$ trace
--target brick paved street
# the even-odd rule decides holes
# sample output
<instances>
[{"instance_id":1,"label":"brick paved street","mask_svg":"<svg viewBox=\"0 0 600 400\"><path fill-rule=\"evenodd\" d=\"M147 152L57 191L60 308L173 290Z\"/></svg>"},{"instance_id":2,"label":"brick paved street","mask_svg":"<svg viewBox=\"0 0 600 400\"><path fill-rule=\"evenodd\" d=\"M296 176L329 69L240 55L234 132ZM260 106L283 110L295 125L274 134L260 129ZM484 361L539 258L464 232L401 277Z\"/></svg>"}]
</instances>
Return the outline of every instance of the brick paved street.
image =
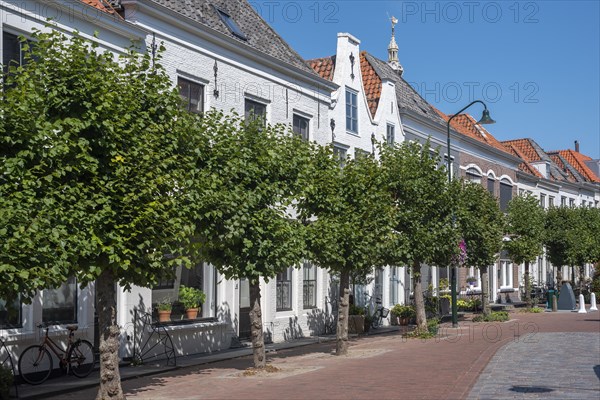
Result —
<instances>
[{"instance_id":1,"label":"brick paved street","mask_svg":"<svg viewBox=\"0 0 600 400\"><path fill-rule=\"evenodd\" d=\"M600 396L600 333L562 332L540 333L535 335L522 337L520 341L513 341L499 350L490 362L471 391L467 399L511 399L515 397L529 399L555 399L559 400L576 399L584 399L597 400Z\"/></svg>"},{"instance_id":2,"label":"brick paved street","mask_svg":"<svg viewBox=\"0 0 600 400\"><path fill-rule=\"evenodd\" d=\"M548 358L553 356L576 360L589 356L585 362L600 357L599 342L585 339L584 335L572 335L579 338L572 347L559 347L556 342L573 342L571 335L546 335L550 332L584 332L600 334L600 313L580 314L568 312L560 313L525 314L514 312L507 323L482 324L462 323L458 330L444 326L438 338L427 341L401 338L398 334L363 337L352 341L350 357L337 357L330 354L334 347L334 343L322 343L268 354L270 362L283 371L266 376L241 377L243 370L251 365L251 358L246 357L125 381L123 385L128 397L132 399L361 399L369 398L388 399L462 399L492 390L485 380L494 380L497 372L504 380L525 375L536 386L552 388L557 379L549 373ZM96 391L89 389L84 391L62 394L53 399L93 399ZM579 391L582 382L564 379L559 393L569 395L563 398L583 398L573 395L564 385ZM484 372L481 381L477 380L499 349L503 349L490 365L494 372ZM505 396L511 398L523 398L523 392L511 391ZM517 387L529 384L519 378L511 382ZM512 365L505 367L516 375L508 375L501 367L505 361ZM592 392L599 378L589 382L590 394L600 394ZM525 369L519 355L525 352L528 356Z\"/></svg>"}]
</instances>

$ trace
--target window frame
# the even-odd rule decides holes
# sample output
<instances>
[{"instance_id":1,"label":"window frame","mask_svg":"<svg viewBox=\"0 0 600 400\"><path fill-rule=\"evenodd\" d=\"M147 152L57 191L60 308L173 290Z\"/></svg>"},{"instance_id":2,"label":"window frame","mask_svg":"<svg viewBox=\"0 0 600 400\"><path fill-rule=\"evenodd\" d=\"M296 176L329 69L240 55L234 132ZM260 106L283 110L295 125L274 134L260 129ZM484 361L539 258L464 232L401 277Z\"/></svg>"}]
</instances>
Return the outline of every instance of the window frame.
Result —
<instances>
[{"instance_id":1,"label":"window frame","mask_svg":"<svg viewBox=\"0 0 600 400\"><path fill-rule=\"evenodd\" d=\"M291 311L293 308L292 300L293 302L293 267L288 267L283 271L279 272L276 277L276 312L285 311ZM284 296L286 286L287 288L287 296Z\"/></svg>"},{"instance_id":2,"label":"window frame","mask_svg":"<svg viewBox=\"0 0 600 400\"><path fill-rule=\"evenodd\" d=\"M392 147L395 143L395 125L393 124L387 123L386 126L386 143Z\"/></svg>"},{"instance_id":3,"label":"window frame","mask_svg":"<svg viewBox=\"0 0 600 400\"><path fill-rule=\"evenodd\" d=\"M316 265L306 260L303 264L303 309L313 309L317 308L317 286L318 282L317 269ZM311 271L313 279L306 279L311 278Z\"/></svg>"},{"instance_id":4,"label":"window frame","mask_svg":"<svg viewBox=\"0 0 600 400\"><path fill-rule=\"evenodd\" d=\"M347 87L345 92L346 115L346 131L354 134L358 134L358 92L355 91Z\"/></svg>"},{"instance_id":5,"label":"window frame","mask_svg":"<svg viewBox=\"0 0 600 400\"><path fill-rule=\"evenodd\" d=\"M267 117L267 104L246 97L244 104L244 116L246 121L249 122L255 121L262 117L262 125L266 127ZM265 113L257 113L255 112L257 108L261 108ZM248 109L248 106L251 106L251 110Z\"/></svg>"},{"instance_id":6,"label":"window frame","mask_svg":"<svg viewBox=\"0 0 600 400\"><path fill-rule=\"evenodd\" d=\"M296 113L293 114L292 128L293 132L304 140L308 141L309 140L310 130L310 119ZM303 121L306 125L305 133L302 132L302 128L299 123L298 125L298 131L297 129L296 120L301 123Z\"/></svg>"},{"instance_id":7,"label":"window frame","mask_svg":"<svg viewBox=\"0 0 600 400\"><path fill-rule=\"evenodd\" d=\"M177 86L179 89L179 94L185 107L186 111L196 114L203 114L205 105L205 85L183 77L179 76L177 78ZM192 109L192 88L199 88L198 109ZM188 85L189 89L185 99L183 93L182 95L183 84Z\"/></svg>"},{"instance_id":8,"label":"window frame","mask_svg":"<svg viewBox=\"0 0 600 400\"><path fill-rule=\"evenodd\" d=\"M467 182L478 184L481 184L481 180L482 176L477 169L473 167L470 167L465 170L465 177Z\"/></svg>"},{"instance_id":9,"label":"window frame","mask_svg":"<svg viewBox=\"0 0 600 400\"><path fill-rule=\"evenodd\" d=\"M78 322L79 294L79 288L75 277L71 277L57 288L49 288L45 289L41 292L42 300L41 314L42 322L61 325L66 324L74 324ZM45 306L45 304L48 299L49 291L59 291L66 285L73 286L73 305L72 310L74 319L58 319L51 315L45 317L45 310L56 310L61 308L65 309L68 307L56 307L50 308ZM56 303L60 305L64 303Z\"/></svg>"},{"instance_id":10,"label":"window frame","mask_svg":"<svg viewBox=\"0 0 600 400\"><path fill-rule=\"evenodd\" d=\"M514 187L509 181L505 179L501 179L499 185L500 189L499 194L499 205L502 212L506 212L508 207L508 205L513 198L513 191ZM502 194L507 192L503 192L503 187L505 191L506 190L510 189L510 196L507 201L503 195Z\"/></svg>"},{"instance_id":11,"label":"window frame","mask_svg":"<svg viewBox=\"0 0 600 400\"><path fill-rule=\"evenodd\" d=\"M18 295L11 305L5 300L0 298L0 302L5 303L0 306L6 314L6 318L4 320L0 319L0 330L5 329L17 329L23 327L23 303ZM16 310L17 315L12 321L9 314L11 309L12 309Z\"/></svg>"},{"instance_id":12,"label":"window frame","mask_svg":"<svg viewBox=\"0 0 600 400\"><path fill-rule=\"evenodd\" d=\"M214 6L221 20L232 34L238 38L242 40L247 41L248 39L247 35L243 32L235 20L231 17L230 13L229 13L218 7Z\"/></svg>"},{"instance_id":13,"label":"window frame","mask_svg":"<svg viewBox=\"0 0 600 400\"><path fill-rule=\"evenodd\" d=\"M348 147L339 144L334 142L333 145L333 157L337 159L340 166L343 167L345 166L348 155Z\"/></svg>"}]
</instances>

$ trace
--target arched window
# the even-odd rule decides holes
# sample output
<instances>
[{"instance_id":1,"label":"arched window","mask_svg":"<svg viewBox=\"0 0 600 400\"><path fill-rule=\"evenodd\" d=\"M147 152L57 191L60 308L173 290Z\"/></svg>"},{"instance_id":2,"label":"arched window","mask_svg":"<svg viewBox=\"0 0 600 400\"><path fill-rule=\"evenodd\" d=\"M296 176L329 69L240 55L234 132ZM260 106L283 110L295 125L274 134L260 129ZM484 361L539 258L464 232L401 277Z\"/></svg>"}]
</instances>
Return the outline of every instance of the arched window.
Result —
<instances>
[{"instance_id":1,"label":"arched window","mask_svg":"<svg viewBox=\"0 0 600 400\"><path fill-rule=\"evenodd\" d=\"M513 187L511 183L508 179L502 179L500 182L500 209L504 212L506 212L508 205L512 198Z\"/></svg>"},{"instance_id":2,"label":"arched window","mask_svg":"<svg viewBox=\"0 0 600 400\"><path fill-rule=\"evenodd\" d=\"M480 184L481 182L481 175L477 169L472 167L466 170L466 180L470 182Z\"/></svg>"},{"instance_id":3,"label":"arched window","mask_svg":"<svg viewBox=\"0 0 600 400\"><path fill-rule=\"evenodd\" d=\"M493 195L495 195L495 179L493 175L493 174L489 173L487 177L487 190Z\"/></svg>"}]
</instances>

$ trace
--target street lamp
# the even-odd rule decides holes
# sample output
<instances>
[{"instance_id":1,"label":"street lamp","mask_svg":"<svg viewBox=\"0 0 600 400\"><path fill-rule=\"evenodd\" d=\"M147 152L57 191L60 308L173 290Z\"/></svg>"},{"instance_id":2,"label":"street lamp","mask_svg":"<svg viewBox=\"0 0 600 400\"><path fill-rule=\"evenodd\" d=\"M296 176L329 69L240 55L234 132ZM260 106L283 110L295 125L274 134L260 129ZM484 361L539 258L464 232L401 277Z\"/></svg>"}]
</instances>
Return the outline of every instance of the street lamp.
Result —
<instances>
[{"instance_id":1,"label":"street lamp","mask_svg":"<svg viewBox=\"0 0 600 400\"><path fill-rule=\"evenodd\" d=\"M481 119L476 124L492 124L496 122L490 117L489 112L485 103L479 100L475 100L450 117L447 122L447 159L448 181L450 185L452 179L451 160L450 156L451 152L450 139L450 124L453 119L471 106L476 103L481 103L484 107ZM458 325L457 320L457 299L456 286L457 282L456 271L456 266L452 266L451 277L451 291L452 313L452 325L455 329Z\"/></svg>"}]
</instances>

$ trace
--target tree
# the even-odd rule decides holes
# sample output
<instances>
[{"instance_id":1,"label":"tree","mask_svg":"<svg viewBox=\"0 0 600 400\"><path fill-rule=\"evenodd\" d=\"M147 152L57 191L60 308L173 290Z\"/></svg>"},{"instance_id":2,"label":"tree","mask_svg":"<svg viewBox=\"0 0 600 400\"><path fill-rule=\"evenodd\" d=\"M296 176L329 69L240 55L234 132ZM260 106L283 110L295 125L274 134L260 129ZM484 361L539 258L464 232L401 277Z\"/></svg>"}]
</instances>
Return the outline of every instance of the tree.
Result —
<instances>
[{"instance_id":1,"label":"tree","mask_svg":"<svg viewBox=\"0 0 600 400\"><path fill-rule=\"evenodd\" d=\"M259 120L249 124L236 115L226 116L218 111L204 118L202 128L210 138L209 159L206 166L199 174L193 184L200 198L196 212L196 245L198 254L211 263L229 279L249 279L251 332L255 368L266 366L260 298L260 277L267 281L286 268L299 265L305 253L303 226L294 216L293 203L298 197L306 177L312 154L312 145L287 131L283 126L266 126Z\"/></svg>"},{"instance_id":2,"label":"tree","mask_svg":"<svg viewBox=\"0 0 600 400\"><path fill-rule=\"evenodd\" d=\"M307 240L309 259L332 273L340 275L336 355L347 355L348 344L349 284L351 276L362 277L373 271L373 268L383 266L382 251L383 238L389 233L390 202L382 181L381 169L377 161L370 155L357 157L353 160L346 160L343 169L333 154L331 147L324 147L319 149L313 160L311 178L299 203L300 216L307 225Z\"/></svg>"},{"instance_id":3,"label":"tree","mask_svg":"<svg viewBox=\"0 0 600 400\"><path fill-rule=\"evenodd\" d=\"M508 251L511 258L516 264L525 264L525 270L524 277L526 302L529 309L532 305L529 268L530 262L534 261L543 252L544 216L544 210L540 207L538 199L530 195L514 197L509 203L506 218L506 228L511 240L504 242L504 247Z\"/></svg>"},{"instance_id":4,"label":"tree","mask_svg":"<svg viewBox=\"0 0 600 400\"><path fill-rule=\"evenodd\" d=\"M417 331L427 332L427 325L421 279L421 267L427 265L448 265L453 255L458 252L458 236L454 224L453 217L457 200L450 190L445 169L439 167L439 156L431 156L429 141L422 145L412 142L405 142L398 146L383 146L381 150L381 161L384 171L385 186L394 206L392 218L393 234L387 238L387 262L391 265L407 265L411 271L416 311Z\"/></svg>"},{"instance_id":5,"label":"tree","mask_svg":"<svg viewBox=\"0 0 600 400\"><path fill-rule=\"evenodd\" d=\"M480 185L465 182L462 186L459 198L459 207L457 213L457 221L462 237L465 241L468 255L468 264L479 269L481 273L483 305L484 316L490 313L489 302L489 290L488 267L495 264L499 253L502 247L502 240L504 232L504 215L500 210L496 199L484 188Z\"/></svg>"},{"instance_id":6,"label":"tree","mask_svg":"<svg viewBox=\"0 0 600 400\"><path fill-rule=\"evenodd\" d=\"M187 240L193 232L188 195L184 187L195 168L200 166L204 143L199 131L193 129L196 122L193 116L181 110L181 101L165 71L146 56L130 51L119 59L76 34L70 38L54 31L50 33L34 33L32 48L23 40L26 64L17 68L12 66L6 79L0 113L0 227L2 296L31 295L35 290L58 284L70 275L75 275L81 287L96 281L100 342L100 386L97 399L123 399L118 365L119 329L116 323L116 283L126 288L132 285L151 286L176 264L187 264L184 252ZM174 255L167 260L165 254Z\"/></svg>"},{"instance_id":7,"label":"tree","mask_svg":"<svg viewBox=\"0 0 600 400\"><path fill-rule=\"evenodd\" d=\"M557 286L559 289L562 279L562 274L561 267L568 264L567 257L567 250L570 245L568 241L567 231L573 229L574 220L571 214L571 208L563 207L552 207L547 210L545 215L544 236L544 244L546 248L548 260L558 269L557 278Z\"/></svg>"}]
</instances>

